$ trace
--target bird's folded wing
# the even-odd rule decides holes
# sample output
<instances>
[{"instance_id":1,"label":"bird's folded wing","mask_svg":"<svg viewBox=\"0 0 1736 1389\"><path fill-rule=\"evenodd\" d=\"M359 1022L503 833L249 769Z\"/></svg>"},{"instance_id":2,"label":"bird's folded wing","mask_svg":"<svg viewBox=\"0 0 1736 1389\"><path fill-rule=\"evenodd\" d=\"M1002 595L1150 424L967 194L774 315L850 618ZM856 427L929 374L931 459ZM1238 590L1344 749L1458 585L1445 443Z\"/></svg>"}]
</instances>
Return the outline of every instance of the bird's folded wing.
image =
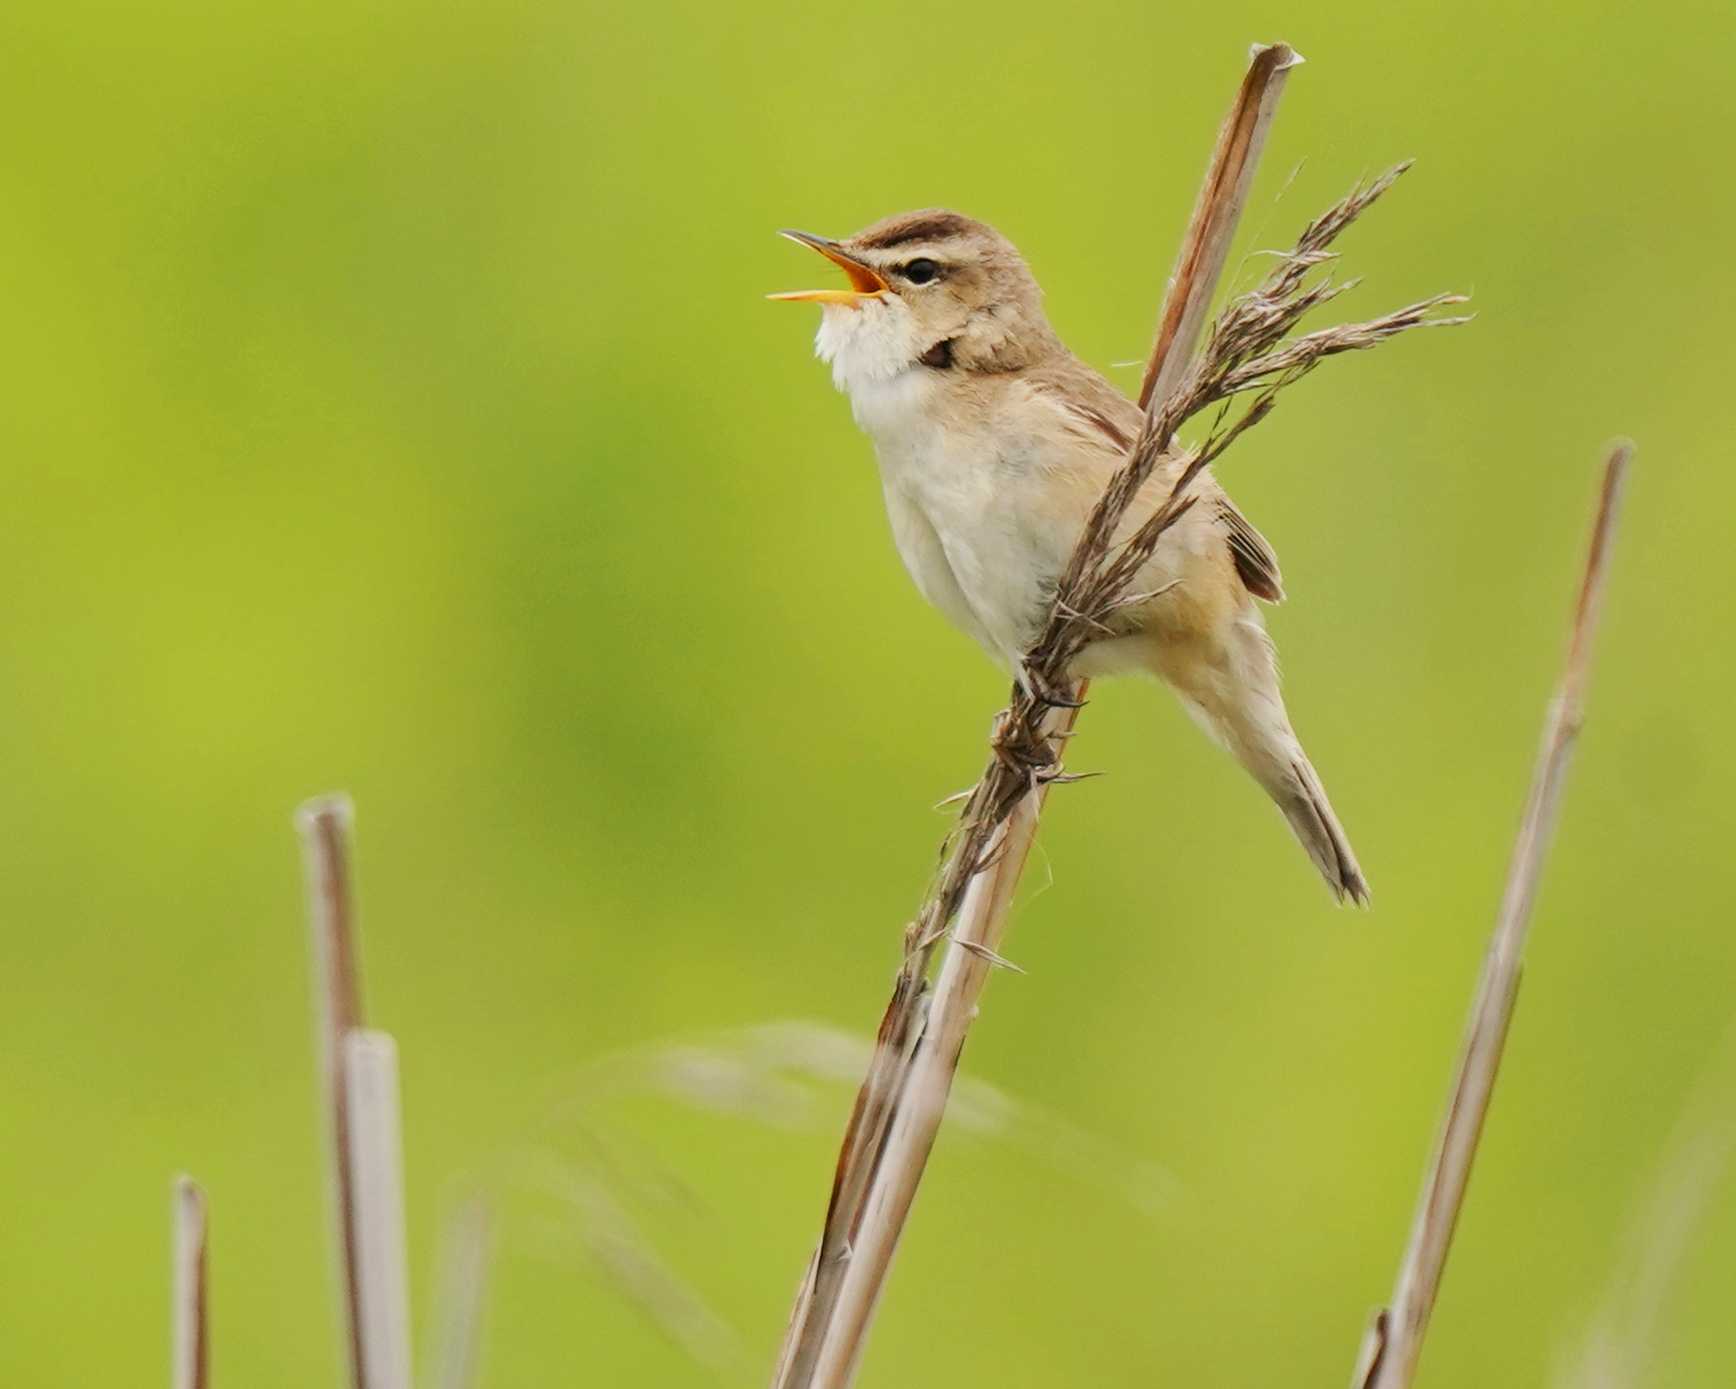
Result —
<instances>
[{"instance_id":1,"label":"bird's folded wing","mask_svg":"<svg viewBox=\"0 0 1736 1389\"><path fill-rule=\"evenodd\" d=\"M1244 586L1255 596L1272 603L1282 602L1284 597L1279 561L1271 545L1235 507L1226 497L1219 497L1219 514L1226 528L1228 542L1236 568Z\"/></svg>"},{"instance_id":2,"label":"bird's folded wing","mask_svg":"<svg viewBox=\"0 0 1736 1389\"><path fill-rule=\"evenodd\" d=\"M1121 395L1106 381L1085 369L1078 369L1056 379L1033 378L1032 385L1060 408L1078 435L1095 444L1119 462L1137 439L1142 420L1138 407ZM1271 603L1283 602L1284 594L1278 557L1270 544L1222 493L1217 494L1217 508L1237 572L1248 592Z\"/></svg>"}]
</instances>

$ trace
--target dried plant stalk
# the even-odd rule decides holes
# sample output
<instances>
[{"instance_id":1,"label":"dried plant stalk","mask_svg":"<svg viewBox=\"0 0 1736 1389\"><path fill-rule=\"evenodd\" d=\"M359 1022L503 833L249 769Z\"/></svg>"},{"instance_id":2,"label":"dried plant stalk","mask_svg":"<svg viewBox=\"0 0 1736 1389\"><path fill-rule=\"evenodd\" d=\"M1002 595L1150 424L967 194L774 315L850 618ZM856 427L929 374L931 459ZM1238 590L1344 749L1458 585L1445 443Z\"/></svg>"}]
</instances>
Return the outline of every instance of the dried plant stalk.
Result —
<instances>
[{"instance_id":1,"label":"dried plant stalk","mask_svg":"<svg viewBox=\"0 0 1736 1389\"><path fill-rule=\"evenodd\" d=\"M205 1389L208 1384L208 1316L207 1203L202 1189L186 1175L175 1178L172 1193L171 1389Z\"/></svg>"},{"instance_id":2,"label":"dried plant stalk","mask_svg":"<svg viewBox=\"0 0 1736 1389\"><path fill-rule=\"evenodd\" d=\"M377 1031L351 1030L343 1040L343 1080L349 1120L349 1164L354 1217L356 1286L362 1379L371 1389L410 1389L412 1377L397 1053L391 1036Z\"/></svg>"},{"instance_id":3,"label":"dried plant stalk","mask_svg":"<svg viewBox=\"0 0 1736 1389\"><path fill-rule=\"evenodd\" d=\"M910 1085L914 1055L929 997L925 980L932 956L955 906L959 917L953 936L974 959L992 959L1034 838L1048 781L1042 779L1028 788L1028 815L1007 815L990 851L969 859L954 851L941 888L906 931L904 959L878 1037L876 1051L845 1136L823 1233L798 1296L773 1382L779 1389L810 1384L848 1272L846 1255L857 1255L869 1185L882 1163L894 1117ZM1289 69L1302 60L1282 43L1255 48L1236 99L1223 125L1169 285L1140 399L1144 407L1153 384L1170 364L1186 363L1218 283L1252 175ZM1058 764L1061 745L1070 736L1088 685L1081 681L1071 688L1071 698L1042 712L1040 734ZM847 1320L858 1343L878 1294L878 1286ZM918 1159L896 1217L900 1226L924 1159ZM876 1282L883 1280L896 1238L895 1229L882 1254ZM937 1099L944 1109L945 1086Z\"/></svg>"},{"instance_id":4,"label":"dried plant stalk","mask_svg":"<svg viewBox=\"0 0 1736 1389\"><path fill-rule=\"evenodd\" d=\"M1333 354L1370 347L1414 326L1461 321L1430 316L1457 296L1437 296L1376 319L1289 338L1302 317L1346 288L1312 272L1332 260L1333 240L1391 185L1401 168L1353 192L1310 225L1261 286L1232 302L1215 324L1202 356L1167 395L1150 401L1140 437L1095 508L1064 572L1050 618L1030 650L992 742L993 757L970 795L943 853L943 869L905 939L905 956L842 1147L824 1232L797 1299L774 1381L778 1389L843 1389L853 1376L871 1316L936 1132L963 1041L1005 927L1005 915L1031 842L1046 787L1066 779L1059 757L1080 701L1069 672L1075 655L1112 625L1140 568L1167 530L1193 502L1187 491L1202 469L1275 407L1277 394ZM1188 322L1202 318L1235 225L1223 208L1239 204L1273 109L1270 89L1244 83L1187 238L1198 253L1184 255L1171 293L1185 308L1164 314L1150 378L1166 379L1168 355L1187 350ZM1129 536L1122 526L1161 459L1180 463L1166 497ZM1177 457L1173 449L1182 422L1223 404L1203 443ZM1255 52L1252 72L1276 82L1294 61L1282 45ZM933 952L949 933L954 941L932 993L925 980Z\"/></svg>"},{"instance_id":5,"label":"dried plant stalk","mask_svg":"<svg viewBox=\"0 0 1736 1389\"><path fill-rule=\"evenodd\" d=\"M1523 950L1538 886L1555 823L1568 762L1583 723L1593 644L1607 576L1610 546L1633 448L1626 441L1613 447L1603 468L1600 497L1576 602L1563 672L1547 713L1541 745L1506 884L1435 1153L1422 1190L1390 1307L1377 1315L1363 1343L1353 1384L1356 1389L1404 1389L1412 1383L1494 1086L1520 983Z\"/></svg>"},{"instance_id":6,"label":"dried plant stalk","mask_svg":"<svg viewBox=\"0 0 1736 1389\"><path fill-rule=\"evenodd\" d=\"M1156 339L1142 378L1138 404L1148 410L1153 399L1162 401L1173 391L1189 361L1224 266L1271 123L1290 70L1305 61L1286 44L1256 46L1232 109L1222 126L1161 309Z\"/></svg>"},{"instance_id":7,"label":"dried plant stalk","mask_svg":"<svg viewBox=\"0 0 1736 1389\"><path fill-rule=\"evenodd\" d=\"M349 865L349 837L355 816L348 796L333 795L309 801L297 811L296 823L302 839L312 953L315 967L315 1016L323 1098L328 1121L329 1189L350 1382L354 1389L380 1389L367 1380L363 1354L357 1259L356 1203L350 1157L350 1118L343 1076L343 1038L364 1024Z\"/></svg>"}]
</instances>

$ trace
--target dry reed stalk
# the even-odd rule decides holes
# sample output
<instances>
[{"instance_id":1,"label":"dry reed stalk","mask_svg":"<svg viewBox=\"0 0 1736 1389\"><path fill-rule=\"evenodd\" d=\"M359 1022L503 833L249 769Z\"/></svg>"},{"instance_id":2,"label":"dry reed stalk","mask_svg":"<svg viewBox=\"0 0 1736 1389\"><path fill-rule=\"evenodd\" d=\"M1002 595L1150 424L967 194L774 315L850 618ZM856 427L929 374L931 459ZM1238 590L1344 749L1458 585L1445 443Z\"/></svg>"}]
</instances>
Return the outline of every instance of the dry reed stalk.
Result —
<instances>
[{"instance_id":1,"label":"dry reed stalk","mask_svg":"<svg viewBox=\"0 0 1736 1389\"><path fill-rule=\"evenodd\" d=\"M1633 446L1625 441L1613 447L1603 468L1599 501L1574 611L1563 671L1546 716L1541 745L1506 884L1434 1156L1421 1193L1390 1306L1378 1313L1364 1338L1352 1389L1404 1389L1412 1383L1494 1086L1520 983L1523 950L1538 886L1555 823L1569 757L1582 726L1594 638L1607 576L1611 541Z\"/></svg>"},{"instance_id":2,"label":"dry reed stalk","mask_svg":"<svg viewBox=\"0 0 1736 1389\"><path fill-rule=\"evenodd\" d=\"M1122 608L1144 597L1128 590L1164 533L1193 504L1187 490L1207 464L1275 407L1277 394L1333 354L1370 347L1412 327L1456 321L1428 315L1457 296L1437 296L1373 320L1289 337L1303 316L1349 287L1310 274L1333 259L1330 244L1402 173L1402 167L1354 191L1316 220L1257 288L1233 301L1217 319L1199 362L1173 373L1169 361L1186 357L1214 290L1281 82L1296 57L1285 45L1257 49L1199 199L1171 289L1147 377L1152 383L1175 378L1175 388L1148 401L1142 433L1090 516L1060 582L1050 618L1029 651L992 741L992 755L943 850L943 868L905 938L905 954L840 1154L824 1230L798 1295L774 1379L775 1389L843 1389L852 1380L872 1314L941 1119L968 1026L1005 929L1006 912L1029 850L1047 786L1068 780L1059 758L1084 692L1068 674L1078 652L1112 626ZM1180 464L1165 498L1129 536L1122 526L1157 465L1168 458ZM1224 405L1201 446L1175 454L1179 426L1217 403ZM950 934L953 943L932 991L926 979L934 949ZM1243 395L1249 400L1237 416L1228 409Z\"/></svg>"},{"instance_id":3,"label":"dry reed stalk","mask_svg":"<svg viewBox=\"0 0 1736 1389\"><path fill-rule=\"evenodd\" d=\"M947 866L947 879L905 933L905 955L877 1040L877 1047L845 1136L823 1234L798 1296L774 1381L776 1389L795 1389L815 1382L814 1372L850 1266L857 1254L870 1182L885 1159L892 1121L910 1087L923 1009L931 1006L925 980L934 950L956 905L955 941L968 942L948 955L985 964L995 960L1013 897L1031 848L1049 781L1037 780L1020 803L1027 813L1008 815L976 866L956 850ZM1167 366L1187 361L1218 283L1251 179L1289 70L1302 59L1282 43L1256 48L1220 133L1170 280L1139 402L1146 405L1153 382L1175 375ZM1043 711L1039 735L1057 771L1062 744L1071 736L1088 684L1079 681L1067 701ZM905 1147L926 1128L931 1144L950 1081L943 1081L937 1097L931 1075L926 1113L914 1132L907 1126L899 1139ZM895 1229L885 1243L868 1301L848 1319L859 1342L897 1239ZM956 973L945 996L954 1000L980 993L983 977L967 969ZM915 1157L896 1221L901 1226L927 1153Z\"/></svg>"},{"instance_id":4,"label":"dry reed stalk","mask_svg":"<svg viewBox=\"0 0 1736 1389\"><path fill-rule=\"evenodd\" d=\"M411 1389L412 1372L397 1052L392 1037L382 1032L353 1029L343 1038L342 1069L348 1120L348 1158L354 1219L356 1296L362 1372L360 1379L371 1389Z\"/></svg>"},{"instance_id":5,"label":"dry reed stalk","mask_svg":"<svg viewBox=\"0 0 1736 1389\"><path fill-rule=\"evenodd\" d=\"M1188 364L1221 275L1289 71L1305 60L1283 43L1254 47L1240 90L1222 127L1184 237L1160 312L1158 329L1137 397L1141 409L1148 409L1153 398L1161 402L1173 391Z\"/></svg>"},{"instance_id":6,"label":"dry reed stalk","mask_svg":"<svg viewBox=\"0 0 1736 1389\"><path fill-rule=\"evenodd\" d=\"M330 1198L350 1383L353 1389L383 1389L367 1378L358 1261L358 1220L350 1138L351 1119L344 1077L345 1036L364 1025L350 871L349 839L354 819L353 805L345 795L332 795L311 800L298 809L295 819L302 840L312 953L315 969L314 993L322 1092L328 1123L327 1143Z\"/></svg>"},{"instance_id":7,"label":"dry reed stalk","mask_svg":"<svg viewBox=\"0 0 1736 1389\"><path fill-rule=\"evenodd\" d=\"M205 1389L208 1384L208 1321L207 1204L203 1190L186 1175L174 1179L172 1195L171 1389Z\"/></svg>"}]
</instances>

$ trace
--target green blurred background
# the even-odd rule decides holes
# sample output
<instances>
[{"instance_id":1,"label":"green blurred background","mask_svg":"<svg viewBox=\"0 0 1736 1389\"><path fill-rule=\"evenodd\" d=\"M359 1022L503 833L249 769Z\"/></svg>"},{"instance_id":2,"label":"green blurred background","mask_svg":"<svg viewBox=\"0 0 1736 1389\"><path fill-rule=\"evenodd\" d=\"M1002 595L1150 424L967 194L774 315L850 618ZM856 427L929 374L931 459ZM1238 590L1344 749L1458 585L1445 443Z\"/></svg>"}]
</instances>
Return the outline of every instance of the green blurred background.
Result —
<instances>
[{"instance_id":1,"label":"green blurred background","mask_svg":"<svg viewBox=\"0 0 1736 1389\"><path fill-rule=\"evenodd\" d=\"M1715 1160L1736 1096L1723 1055L1733 1008L1731 640L1728 277L1736 24L1727 5L939 5L376 3L94 5L19 1L0 18L5 537L0 547L0 914L4 935L0 1381L149 1384L163 1372L168 1176L191 1169L212 1194L218 1380L266 1387L335 1383L293 806L336 786L356 795L370 1013L400 1040L417 1315L430 1321L436 1247L455 1194L480 1181L500 1206L485 1385L758 1382L817 1225L849 1088L824 1086L805 1121L775 1125L607 1082L615 1053L792 1018L867 1031L945 822L926 807L973 776L1003 682L914 595L889 542L868 447L809 350L815 311L760 300L816 274L777 226L843 233L890 211L939 202L996 222L1028 252L1066 339L1097 365L1142 358L1173 249L1250 41L1283 36L1309 57L1286 96L1242 240L1276 246L1360 174L1412 155L1418 168L1346 241L1366 312L1445 287L1475 292L1478 322L1327 367L1226 462L1226 480L1281 553L1293 602L1273 615L1296 715L1376 885L1372 914L1337 912L1259 794L1153 688L1100 687L1073 760L1112 774L1057 799L1008 949L1030 975L995 979L966 1069L1167 1181L1150 1211L1101 1174L958 1131L942 1138L870 1350L865 1385L1339 1384L1394 1267L1493 910L1559 645L1601 443L1622 431L1641 441L1591 715L1545 891L1507 1068L1423 1369L1431 1386L1553 1384L1604 1316L1644 1319L1619 1292L1677 1132L1713 1158L1662 1184L1686 1202L1683 1245L1642 1383L1724 1386L1736 1361L1736 1184ZM586 1252L599 1217L544 1178L606 1169L649 1246L739 1337L739 1371L696 1365Z\"/></svg>"}]
</instances>

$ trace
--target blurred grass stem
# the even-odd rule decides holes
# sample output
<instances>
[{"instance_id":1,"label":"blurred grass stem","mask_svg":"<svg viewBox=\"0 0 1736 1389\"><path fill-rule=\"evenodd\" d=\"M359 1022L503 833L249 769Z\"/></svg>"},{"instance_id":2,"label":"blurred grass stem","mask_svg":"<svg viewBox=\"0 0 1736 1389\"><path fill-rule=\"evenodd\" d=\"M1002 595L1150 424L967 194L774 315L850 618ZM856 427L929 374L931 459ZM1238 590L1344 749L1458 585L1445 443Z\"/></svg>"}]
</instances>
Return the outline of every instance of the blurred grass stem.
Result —
<instances>
[{"instance_id":1,"label":"blurred grass stem","mask_svg":"<svg viewBox=\"0 0 1736 1389\"><path fill-rule=\"evenodd\" d=\"M172 1193L171 1389L207 1389L209 1349L208 1312L207 1202L203 1190L186 1175L174 1179Z\"/></svg>"},{"instance_id":2,"label":"blurred grass stem","mask_svg":"<svg viewBox=\"0 0 1736 1389\"><path fill-rule=\"evenodd\" d=\"M345 1038L363 1025L349 842L355 816L349 797L339 794L308 801L294 817L302 842L314 972L314 1007L323 1101L327 1119L328 1184L349 1379L352 1389L385 1389L369 1380L364 1345L358 1223L348 1087L345 1081Z\"/></svg>"},{"instance_id":3,"label":"blurred grass stem","mask_svg":"<svg viewBox=\"0 0 1736 1389\"><path fill-rule=\"evenodd\" d=\"M346 1034L343 1047L343 1079L349 1123L349 1163L355 1243L355 1268L362 1381L371 1389L411 1389L412 1372L397 1049L386 1033L356 1029Z\"/></svg>"},{"instance_id":4,"label":"blurred grass stem","mask_svg":"<svg viewBox=\"0 0 1736 1389\"><path fill-rule=\"evenodd\" d=\"M435 1322L436 1345L432 1354L433 1372L437 1389L472 1389L478 1378L482 1326L485 1309L493 1223L490 1208L481 1196L469 1198L448 1223L443 1242L439 1310Z\"/></svg>"}]
</instances>

